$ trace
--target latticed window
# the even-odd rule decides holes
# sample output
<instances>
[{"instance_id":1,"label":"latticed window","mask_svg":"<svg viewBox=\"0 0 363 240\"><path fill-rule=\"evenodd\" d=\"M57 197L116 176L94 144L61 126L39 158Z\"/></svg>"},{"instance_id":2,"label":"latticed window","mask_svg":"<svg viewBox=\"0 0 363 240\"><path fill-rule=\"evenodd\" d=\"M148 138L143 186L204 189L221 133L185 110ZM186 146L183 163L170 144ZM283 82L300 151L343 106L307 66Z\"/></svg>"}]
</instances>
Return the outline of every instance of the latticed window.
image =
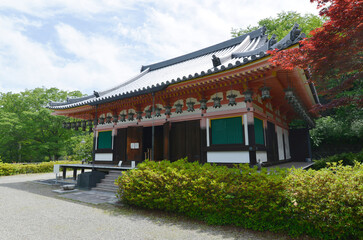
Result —
<instances>
[{"instance_id":1,"label":"latticed window","mask_svg":"<svg viewBox=\"0 0 363 240\"><path fill-rule=\"evenodd\" d=\"M229 118L215 119L211 120L211 130L212 144L243 144L243 132L242 117L231 117L233 118Z\"/></svg>"},{"instance_id":2,"label":"latticed window","mask_svg":"<svg viewBox=\"0 0 363 240\"><path fill-rule=\"evenodd\" d=\"M255 118L254 119L254 124L255 138L255 142L256 144L260 144L264 145L264 134L263 121L261 119Z\"/></svg>"},{"instance_id":3,"label":"latticed window","mask_svg":"<svg viewBox=\"0 0 363 240\"><path fill-rule=\"evenodd\" d=\"M97 143L98 143L97 149L111 149L112 147L112 131L101 131L103 132L98 132L98 139Z\"/></svg>"}]
</instances>

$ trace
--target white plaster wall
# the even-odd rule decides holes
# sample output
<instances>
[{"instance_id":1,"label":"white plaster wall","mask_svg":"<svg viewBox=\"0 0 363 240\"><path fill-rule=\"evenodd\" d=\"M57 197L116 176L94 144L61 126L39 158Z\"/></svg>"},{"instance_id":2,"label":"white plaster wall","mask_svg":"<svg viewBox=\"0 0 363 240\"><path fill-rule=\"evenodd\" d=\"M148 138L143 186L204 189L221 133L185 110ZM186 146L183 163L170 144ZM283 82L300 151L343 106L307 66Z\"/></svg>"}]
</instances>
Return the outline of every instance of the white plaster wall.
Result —
<instances>
[{"instance_id":1,"label":"white plaster wall","mask_svg":"<svg viewBox=\"0 0 363 240\"><path fill-rule=\"evenodd\" d=\"M249 152L247 151L221 151L219 152L207 152L207 162L214 163L249 163Z\"/></svg>"},{"instance_id":2,"label":"white plaster wall","mask_svg":"<svg viewBox=\"0 0 363 240\"><path fill-rule=\"evenodd\" d=\"M278 126L276 126L276 130L278 143L278 150L279 160L284 160L284 152L283 139L282 128Z\"/></svg>"},{"instance_id":3,"label":"white plaster wall","mask_svg":"<svg viewBox=\"0 0 363 240\"><path fill-rule=\"evenodd\" d=\"M112 161L113 157L113 154L111 153L96 153L95 156L95 161Z\"/></svg>"},{"instance_id":4,"label":"white plaster wall","mask_svg":"<svg viewBox=\"0 0 363 240\"><path fill-rule=\"evenodd\" d=\"M288 130L284 129L285 146L286 156L287 159L291 158L289 144L289 134Z\"/></svg>"},{"instance_id":5,"label":"white plaster wall","mask_svg":"<svg viewBox=\"0 0 363 240\"><path fill-rule=\"evenodd\" d=\"M263 162L267 162L267 155L266 151L256 151L256 158L257 162L259 159L261 163Z\"/></svg>"}]
</instances>

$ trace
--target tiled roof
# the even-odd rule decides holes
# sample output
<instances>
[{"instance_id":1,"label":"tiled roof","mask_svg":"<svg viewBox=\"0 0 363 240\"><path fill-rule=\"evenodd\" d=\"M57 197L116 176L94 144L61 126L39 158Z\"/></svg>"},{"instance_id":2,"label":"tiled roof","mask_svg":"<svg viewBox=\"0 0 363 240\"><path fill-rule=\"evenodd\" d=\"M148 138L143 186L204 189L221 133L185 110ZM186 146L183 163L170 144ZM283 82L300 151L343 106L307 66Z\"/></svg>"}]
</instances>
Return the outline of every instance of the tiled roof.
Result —
<instances>
[{"instance_id":1,"label":"tiled roof","mask_svg":"<svg viewBox=\"0 0 363 240\"><path fill-rule=\"evenodd\" d=\"M100 92L81 98L69 99L65 102L60 103L50 102L48 107L51 109L66 109L84 105L94 105L126 98L137 95L154 92L164 89L170 84L208 75L214 73L239 66L256 60L265 56L267 50L276 48L283 49L296 43L306 36L301 34L296 23L291 32L277 43L273 35L269 41L265 32L265 27L235 38L176 58L150 65L142 66L141 73L121 84L106 91Z\"/></svg>"}]
</instances>

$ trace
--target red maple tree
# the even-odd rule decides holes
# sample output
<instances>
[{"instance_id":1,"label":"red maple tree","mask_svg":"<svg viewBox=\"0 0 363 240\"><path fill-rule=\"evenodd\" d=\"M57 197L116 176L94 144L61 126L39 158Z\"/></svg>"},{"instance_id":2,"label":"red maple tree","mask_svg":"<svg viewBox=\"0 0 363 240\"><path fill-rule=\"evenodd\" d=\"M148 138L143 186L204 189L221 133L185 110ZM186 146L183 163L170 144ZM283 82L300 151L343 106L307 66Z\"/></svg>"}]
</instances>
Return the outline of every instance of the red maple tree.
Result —
<instances>
[{"instance_id":1,"label":"red maple tree","mask_svg":"<svg viewBox=\"0 0 363 240\"><path fill-rule=\"evenodd\" d=\"M300 43L300 47L279 51L276 49L269 52L272 55L271 62L286 69L291 69L297 67L304 69L309 69L311 76L310 81L312 81L317 85L320 95L324 95L329 101L327 104L316 106L311 111L320 111L344 105L355 104L362 107L362 63L363 55L362 51L363 31L363 0L309 0L317 3L317 8L320 9L319 15L328 19L323 26L314 30L310 33L311 37L303 39Z\"/></svg>"}]
</instances>

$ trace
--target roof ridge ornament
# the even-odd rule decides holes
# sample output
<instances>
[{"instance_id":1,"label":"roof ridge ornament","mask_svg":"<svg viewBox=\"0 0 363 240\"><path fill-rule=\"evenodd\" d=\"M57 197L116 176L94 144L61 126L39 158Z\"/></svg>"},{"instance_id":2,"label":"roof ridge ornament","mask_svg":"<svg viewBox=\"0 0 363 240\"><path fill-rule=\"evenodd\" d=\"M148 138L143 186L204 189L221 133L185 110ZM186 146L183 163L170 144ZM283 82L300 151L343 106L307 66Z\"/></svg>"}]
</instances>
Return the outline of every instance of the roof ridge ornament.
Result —
<instances>
[{"instance_id":1,"label":"roof ridge ornament","mask_svg":"<svg viewBox=\"0 0 363 240\"><path fill-rule=\"evenodd\" d=\"M214 55L213 53L212 58L213 67L217 67L217 66L221 65L221 61L220 58L216 57L215 53Z\"/></svg>"}]
</instances>

